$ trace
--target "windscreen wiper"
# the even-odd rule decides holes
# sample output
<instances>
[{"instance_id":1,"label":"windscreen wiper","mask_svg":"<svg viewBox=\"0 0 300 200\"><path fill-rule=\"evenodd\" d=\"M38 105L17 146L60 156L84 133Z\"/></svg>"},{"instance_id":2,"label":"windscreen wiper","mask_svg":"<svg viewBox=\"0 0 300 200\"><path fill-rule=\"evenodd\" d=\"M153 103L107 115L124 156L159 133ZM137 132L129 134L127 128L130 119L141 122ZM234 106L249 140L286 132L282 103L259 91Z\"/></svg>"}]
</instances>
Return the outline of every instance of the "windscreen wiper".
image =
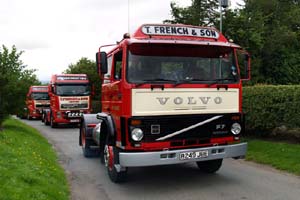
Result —
<instances>
[{"instance_id":1,"label":"windscreen wiper","mask_svg":"<svg viewBox=\"0 0 300 200\"><path fill-rule=\"evenodd\" d=\"M149 79L143 80L139 83L138 83L134 86L139 87L142 85L149 83L149 84L152 83L168 82L176 83L177 82L176 80L168 79L156 78L158 79Z\"/></svg>"},{"instance_id":2,"label":"windscreen wiper","mask_svg":"<svg viewBox=\"0 0 300 200\"><path fill-rule=\"evenodd\" d=\"M188 83L192 83L207 82L211 80L197 79L187 79L185 80L181 80L177 81L177 83L173 86L176 87L179 85Z\"/></svg>"},{"instance_id":3,"label":"windscreen wiper","mask_svg":"<svg viewBox=\"0 0 300 200\"><path fill-rule=\"evenodd\" d=\"M216 79L212 80L212 81L209 85L210 88L212 85L219 84L224 84L224 81L235 81L236 83L236 79L234 78L226 78L222 79Z\"/></svg>"}]
</instances>

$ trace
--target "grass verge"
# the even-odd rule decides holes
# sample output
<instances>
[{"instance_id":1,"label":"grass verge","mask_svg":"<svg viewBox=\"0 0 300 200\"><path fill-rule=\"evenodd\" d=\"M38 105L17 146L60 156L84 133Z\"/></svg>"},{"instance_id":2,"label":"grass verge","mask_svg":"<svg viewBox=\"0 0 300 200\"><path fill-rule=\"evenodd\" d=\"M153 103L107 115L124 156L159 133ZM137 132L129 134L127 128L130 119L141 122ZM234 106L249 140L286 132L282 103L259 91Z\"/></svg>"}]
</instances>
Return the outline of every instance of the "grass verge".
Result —
<instances>
[{"instance_id":1,"label":"grass verge","mask_svg":"<svg viewBox=\"0 0 300 200\"><path fill-rule=\"evenodd\" d=\"M30 127L15 119L9 119L4 122L4 130L0 132L0 199L11 200L28 199L35 200L47 200L51 199L60 200L69 199L69 189L66 177L63 170L57 162L57 157L51 146L46 139L41 136L36 129Z\"/></svg>"},{"instance_id":2,"label":"grass verge","mask_svg":"<svg viewBox=\"0 0 300 200\"><path fill-rule=\"evenodd\" d=\"M245 139L248 143L248 150L246 160L254 161L258 163L267 164L272 166L277 169L282 170L299 175L300 175L300 144L292 144L279 142L267 141L252 139Z\"/></svg>"}]
</instances>

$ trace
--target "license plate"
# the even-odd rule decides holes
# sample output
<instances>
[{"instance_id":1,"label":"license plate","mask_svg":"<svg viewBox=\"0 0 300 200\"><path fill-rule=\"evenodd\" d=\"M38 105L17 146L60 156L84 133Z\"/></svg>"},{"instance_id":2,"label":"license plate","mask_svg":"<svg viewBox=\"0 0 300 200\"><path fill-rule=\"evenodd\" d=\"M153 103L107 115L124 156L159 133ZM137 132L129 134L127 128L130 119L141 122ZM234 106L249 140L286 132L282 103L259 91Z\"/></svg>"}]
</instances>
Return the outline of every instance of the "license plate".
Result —
<instances>
[{"instance_id":1,"label":"license plate","mask_svg":"<svg viewBox=\"0 0 300 200\"><path fill-rule=\"evenodd\" d=\"M78 119L74 119L70 120L70 122L80 122L80 120Z\"/></svg>"},{"instance_id":2,"label":"license plate","mask_svg":"<svg viewBox=\"0 0 300 200\"><path fill-rule=\"evenodd\" d=\"M208 150L204 150L202 151L198 151L190 152L180 153L179 158L181 160L188 160L193 159L204 158L208 157Z\"/></svg>"}]
</instances>

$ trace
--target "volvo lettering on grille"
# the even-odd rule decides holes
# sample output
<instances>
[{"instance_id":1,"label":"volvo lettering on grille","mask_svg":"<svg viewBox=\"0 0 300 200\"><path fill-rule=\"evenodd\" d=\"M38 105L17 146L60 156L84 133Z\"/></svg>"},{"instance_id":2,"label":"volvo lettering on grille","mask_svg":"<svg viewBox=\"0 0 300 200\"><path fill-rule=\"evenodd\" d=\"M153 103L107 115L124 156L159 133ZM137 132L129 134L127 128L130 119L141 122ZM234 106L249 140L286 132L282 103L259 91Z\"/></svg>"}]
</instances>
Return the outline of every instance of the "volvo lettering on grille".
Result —
<instances>
[{"instance_id":1,"label":"volvo lettering on grille","mask_svg":"<svg viewBox=\"0 0 300 200\"><path fill-rule=\"evenodd\" d=\"M216 104L222 104L222 100L223 101L221 97L217 97L213 98L209 97L199 97L197 98L193 97L189 97L185 98L179 97L172 98L168 97L158 97L156 98L161 105L165 105L166 103L170 102L176 105L180 105L186 102L189 105L195 105L199 104L206 105L210 103L210 102L214 102Z\"/></svg>"}]
</instances>

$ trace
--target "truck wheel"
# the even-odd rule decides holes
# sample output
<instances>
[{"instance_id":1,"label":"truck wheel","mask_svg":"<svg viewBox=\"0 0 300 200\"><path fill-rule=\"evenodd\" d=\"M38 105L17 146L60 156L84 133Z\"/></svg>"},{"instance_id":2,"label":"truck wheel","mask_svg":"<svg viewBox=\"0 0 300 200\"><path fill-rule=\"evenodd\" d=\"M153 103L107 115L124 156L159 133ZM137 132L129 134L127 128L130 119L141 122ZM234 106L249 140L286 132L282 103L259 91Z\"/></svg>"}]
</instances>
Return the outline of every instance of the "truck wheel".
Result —
<instances>
[{"instance_id":1,"label":"truck wheel","mask_svg":"<svg viewBox=\"0 0 300 200\"><path fill-rule=\"evenodd\" d=\"M57 128L57 122L56 124L53 120L53 117L51 113L50 118L50 122L51 128Z\"/></svg>"},{"instance_id":2,"label":"truck wheel","mask_svg":"<svg viewBox=\"0 0 300 200\"><path fill-rule=\"evenodd\" d=\"M222 163L223 159L218 159L216 160L202 161L196 162L199 169L204 172L207 173L214 173L219 170L222 165Z\"/></svg>"},{"instance_id":3,"label":"truck wheel","mask_svg":"<svg viewBox=\"0 0 300 200\"><path fill-rule=\"evenodd\" d=\"M100 153L99 151L100 157L100 162L101 164L105 164L105 160L104 149L105 148L104 144L100 144Z\"/></svg>"},{"instance_id":4,"label":"truck wheel","mask_svg":"<svg viewBox=\"0 0 300 200\"><path fill-rule=\"evenodd\" d=\"M29 114L27 114L27 120L32 120L32 116L31 118Z\"/></svg>"},{"instance_id":5,"label":"truck wheel","mask_svg":"<svg viewBox=\"0 0 300 200\"><path fill-rule=\"evenodd\" d=\"M82 149L84 157L89 158L93 157L97 157L99 154L99 149L97 148L91 148L92 144L93 146L93 141L89 139L86 139L85 135L85 131L86 131L84 127L85 126L82 126L81 131L80 137L81 141Z\"/></svg>"},{"instance_id":6,"label":"truck wheel","mask_svg":"<svg viewBox=\"0 0 300 200\"><path fill-rule=\"evenodd\" d=\"M45 121L44 114L42 114L41 118L41 122L44 123L45 123Z\"/></svg>"},{"instance_id":7,"label":"truck wheel","mask_svg":"<svg viewBox=\"0 0 300 200\"><path fill-rule=\"evenodd\" d=\"M44 116L44 123L46 126L50 125L49 121L48 120L46 113Z\"/></svg>"},{"instance_id":8,"label":"truck wheel","mask_svg":"<svg viewBox=\"0 0 300 200\"><path fill-rule=\"evenodd\" d=\"M106 166L109 177L112 182L117 183L123 182L126 180L127 170L118 172L115 167L115 159L117 155L114 154L114 146L111 146L106 144L104 148L104 158L105 166Z\"/></svg>"}]
</instances>

